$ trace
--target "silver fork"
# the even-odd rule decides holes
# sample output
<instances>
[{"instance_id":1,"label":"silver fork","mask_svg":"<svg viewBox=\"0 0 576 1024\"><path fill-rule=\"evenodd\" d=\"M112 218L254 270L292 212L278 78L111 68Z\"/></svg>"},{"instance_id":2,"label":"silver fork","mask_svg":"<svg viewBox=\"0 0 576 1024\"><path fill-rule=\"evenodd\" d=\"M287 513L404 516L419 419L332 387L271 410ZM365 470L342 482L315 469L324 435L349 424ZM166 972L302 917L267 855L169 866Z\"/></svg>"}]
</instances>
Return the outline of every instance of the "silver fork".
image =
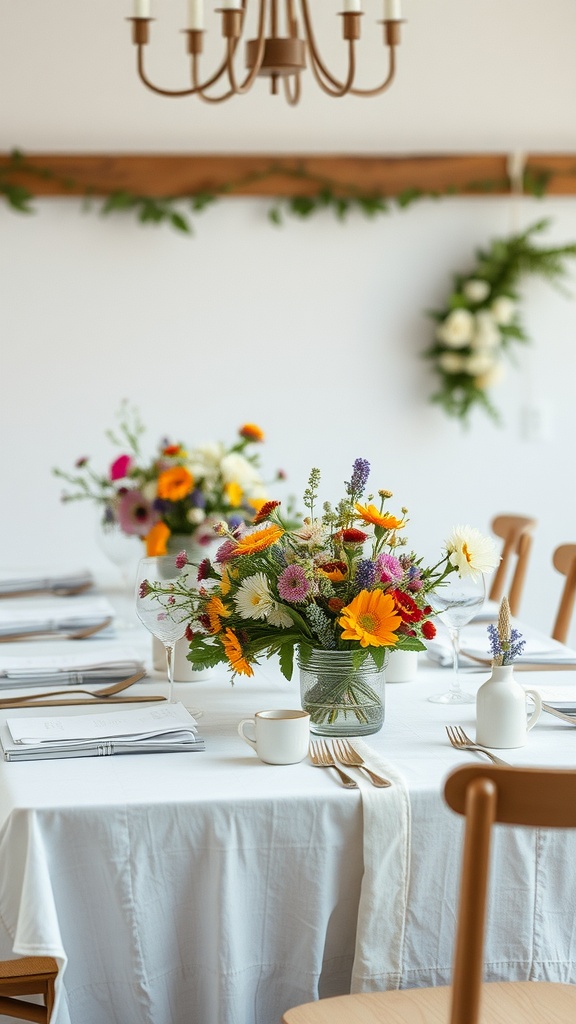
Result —
<instances>
[{"instance_id":1,"label":"silver fork","mask_svg":"<svg viewBox=\"0 0 576 1024\"><path fill-rule=\"evenodd\" d=\"M336 764L326 744L322 741L311 741L309 748L310 757L313 765L317 767L321 767L334 768L340 777L343 785L347 788L358 788L357 783L339 768Z\"/></svg>"},{"instance_id":2,"label":"silver fork","mask_svg":"<svg viewBox=\"0 0 576 1024\"><path fill-rule=\"evenodd\" d=\"M333 746L339 761L346 766L356 767L367 775L374 786L380 788L386 788L391 786L391 782L375 773L365 765L364 760L356 752L348 741L335 739L333 742Z\"/></svg>"},{"instance_id":3,"label":"silver fork","mask_svg":"<svg viewBox=\"0 0 576 1024\"><path fill-rule=\"evenodd\" d=\"M509 766L509 763L496 756L488 749L475 743L471 740L460 726L446 726L446 730L451 744L456 748L470 750L484 753L494 764L504 766Z\"/></svg>"}]
</instances>

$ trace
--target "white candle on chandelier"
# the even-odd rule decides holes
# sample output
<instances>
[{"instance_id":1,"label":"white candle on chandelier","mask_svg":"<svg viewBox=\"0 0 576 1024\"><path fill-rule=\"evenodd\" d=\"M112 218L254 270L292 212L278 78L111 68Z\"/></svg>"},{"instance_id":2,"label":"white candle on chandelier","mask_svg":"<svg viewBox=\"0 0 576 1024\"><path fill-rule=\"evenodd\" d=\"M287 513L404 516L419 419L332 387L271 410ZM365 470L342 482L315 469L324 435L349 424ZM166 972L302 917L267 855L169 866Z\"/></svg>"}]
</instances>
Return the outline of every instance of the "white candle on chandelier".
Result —
<instances>
[{"instance_id":1,"label":"white candle on chandelier","mask_svg":"<svg viewBox=\"0 0 576 1024\"><path fill-rule=\"evenodd\" d=\"M133 17L138 18L150 18L150 0L134 0L133 7Z\"/></svg>"},{"instance_id":2,"label":"white candle on chandelier","mask_svg":"<svg viewBox=\"0 0 576 1024\"><path fill-rule=\"evenodd\" d=\"M188 28L192 30L203 30L204 26L204 9L203 0L188 0Z\"/></svg>"},{"instance_id":3,"label":"white candle on chandelier","mask_svg":"<svg viewBox=\"0 0 576 1024\"><path fill-rule=\"evenodd\" d=\"M401 0L384 0L384 20L389 21L398 21L402 20Z\"/></svg>"},{"instance_id":4,"label":"white candle on chandelier","mask_svg":"<svg viewBox=\"0 0 576 1024\"><path fill-rule=\"evenodd\" d=\"M360 0L344 0L343 5L343 12L361 12L361 4Z\"/></svg>"}]
</instances>

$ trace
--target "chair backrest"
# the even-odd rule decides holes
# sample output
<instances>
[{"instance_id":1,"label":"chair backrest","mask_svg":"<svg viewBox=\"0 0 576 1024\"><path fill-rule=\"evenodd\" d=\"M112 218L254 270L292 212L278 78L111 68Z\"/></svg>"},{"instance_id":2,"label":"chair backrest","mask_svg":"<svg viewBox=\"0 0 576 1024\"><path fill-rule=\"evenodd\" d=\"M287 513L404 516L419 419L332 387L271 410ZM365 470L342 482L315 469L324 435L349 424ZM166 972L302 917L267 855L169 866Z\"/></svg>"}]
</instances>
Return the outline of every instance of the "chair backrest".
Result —
<instances>
[{"instance_id":1,"label":"chair backrest","mask_svg":"<svg viewBox=\"0 0 576 1024\"><path fill-rule=\"evenodd\" d=\"M457 931L454 959L450 1024L478 1024L483 970L484 929L492 827L494 823L548 827L576 828L576 771L549 769L512 768L481 765L467 765L453 772L446 780L444 794L447 803L452 809L466 818Z\"/></svg>"},{"instance_id":2,"label":"chair backrest","mask_svg":"<svg viewBox=\"0 0 576 1024\"><path fill-rule=\"evenodd\" d=\"M532 541L532 535L537 523L537 519L513 514L503 514L495 517L491 524L492 531L504 541L501 554L501 560L493 578L489 594L491 600L498 601L502 598L509 571L511 556L516 555L516 563L507 595L512 615L517 616L523 590Z\"/></svg>"},{"instance_id":3,"label":"chair backrest","mask_svg":"<svg viewBox=\"0 0 576 1024\"><path fill-rule=\"evenodd\" d=\"M566 641L571 622L576 594L576 544L563 544L556 548L553 554L553 565L561 573L566 576L566 579L552 633L553 638L563 643Z\"/></svg>"}]
</instances>

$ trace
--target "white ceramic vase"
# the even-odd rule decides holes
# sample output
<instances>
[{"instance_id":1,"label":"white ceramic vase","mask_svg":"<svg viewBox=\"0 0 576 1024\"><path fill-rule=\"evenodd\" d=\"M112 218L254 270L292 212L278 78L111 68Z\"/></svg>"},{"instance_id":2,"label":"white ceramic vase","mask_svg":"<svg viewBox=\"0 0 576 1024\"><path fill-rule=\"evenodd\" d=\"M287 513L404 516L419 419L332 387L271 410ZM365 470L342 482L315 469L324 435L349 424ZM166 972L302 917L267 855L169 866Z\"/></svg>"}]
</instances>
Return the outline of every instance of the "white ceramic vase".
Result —
<instances>
[{"instance_id":1,"label":"white ceramic vase","mask_svg":"<svg viewBox=\"0 0 576 1024\"><path fill-rule=\"evenodd\" d=\"M386 668L386 683L400 683L412 681L416 678L418 666L418 651L391 650L389 656Z\"/></svg>"},{"instance_id":2,"label":"white ceramic vase","mask_svg":"<svg viewBox=\"0 0 576 1024\"><path fill-rule=\"evenodd\" d=\"M476 699L476 742L491 748L517 748L525 745L528 731L533 728L542 711L542 702L539 693L535 690L523 688L514 678L514 665L499 666L494 664L491 676L479 688ZM526 695L531 695L536 708L527 718Z\"/></svg>"}]
</instances>

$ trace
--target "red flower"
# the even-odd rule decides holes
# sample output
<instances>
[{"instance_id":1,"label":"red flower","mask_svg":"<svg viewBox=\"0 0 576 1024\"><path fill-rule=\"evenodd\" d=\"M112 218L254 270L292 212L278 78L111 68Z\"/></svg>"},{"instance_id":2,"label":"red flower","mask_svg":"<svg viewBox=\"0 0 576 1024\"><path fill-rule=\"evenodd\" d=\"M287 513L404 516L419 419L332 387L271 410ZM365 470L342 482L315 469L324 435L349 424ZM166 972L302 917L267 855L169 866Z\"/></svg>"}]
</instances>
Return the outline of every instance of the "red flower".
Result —
<instances>
[{"instance_id":1,"label":"red flower","mask_svg":"<svg viewBox=\"0 0 576 1024\"><path fill-rule=\"evenodd\" d=\"M185 633L185 637L190 643L194 638L194 633L189 623L186 627Z\"/></svg>"},{"instance_id":2,"label":"red flower","mask_svg":"<svg viewBox=\"0 0 576 1024\"><path fill-rule=\"evenodd\" d=\"M429 640L434 638L437 632L435 626L432 622L428 620L423 623L421 628L422 634L425 638Z\"/></svg>"},{"instance_id":3,"label":"red flower","mask_svg":"<svg viewBox=\"0 0 576 1024\"><path fill-rule=\"evenodd\" d=\"M198 567L197 576L197 581L200 582L208 578L209 571L211 566L210 559L205 557L200 563Z\"/></svg>"},{"instance_id":4,"label":"red flower","mask_svg":"<svg viewBox=\"0 0 576 1024\"><path fill-rule=\"evenodd\" d=\"M114 481L125 478L128 474L133 462L131 455L121 455L114 461L110 467L110 480Z\"/></svg>"},{"instance_id":5,"label":"red flower","mask_svg":"<svg viewBox=\"0 0 576 1024\"><path fill-rule=\"evenodd\" d=\"M204 630L209 631L210 629L210 619L207 614L203 613L204 614L199 615L199 621Z\"/></svg>"},{"instance_id":6,"label":"red flower","mask_svg":"<svg viewBox=\"0 0 576 1024\"><path fill-rule=\"evenodd\" d=\"M368 535L359 529L353 528L347 528L349 529L344 529L335 534L335 539L345 543L360 544L365 542Z\"/></svg>"},{"instance_id":7,"label":"red flower","mask_svg":"<svg viewBox=\"0 0 576 1024\"><path fill-rule=\"evenodd\" d=\"M178 444L167 445L162 451L162 454L166 456L174 456L179 454L180 450L180 445Z\"/></svg>"},{"instance_id":8,"label":"red flower","mask_svg":"<svg viewBox=\"0 0 576 1024\"><path fill-rule=\"evenodd\" d=\"M253 521L257 525L267 519L275 508L279 506L281 502L277 500L271 500L269 501L265 501L256 514Z\"/></svg>"},{"instance_id":9,"label":"red flower","mask_svg":"<svg viewBox=\"0 0 576 1024\"><path fill-rule=\"evenodd\" d=\"M396 610L404 622L417 623L423 618L423 613L418 607L416 603L410 595L399 590L393 590L389 592L393 598L396 606Z\"/></svg>"},{"instance_id":10,"label":"red flower","mask_svg":"<svg viewBox=\"0 0 576 1024\"><path fill-rule=\"evenodd\" d=\"M339 598L334 597L330 598L327 604L328 608L331 612L338 615L344 606L345 602Z\"/></svg>"}]
</instances>

